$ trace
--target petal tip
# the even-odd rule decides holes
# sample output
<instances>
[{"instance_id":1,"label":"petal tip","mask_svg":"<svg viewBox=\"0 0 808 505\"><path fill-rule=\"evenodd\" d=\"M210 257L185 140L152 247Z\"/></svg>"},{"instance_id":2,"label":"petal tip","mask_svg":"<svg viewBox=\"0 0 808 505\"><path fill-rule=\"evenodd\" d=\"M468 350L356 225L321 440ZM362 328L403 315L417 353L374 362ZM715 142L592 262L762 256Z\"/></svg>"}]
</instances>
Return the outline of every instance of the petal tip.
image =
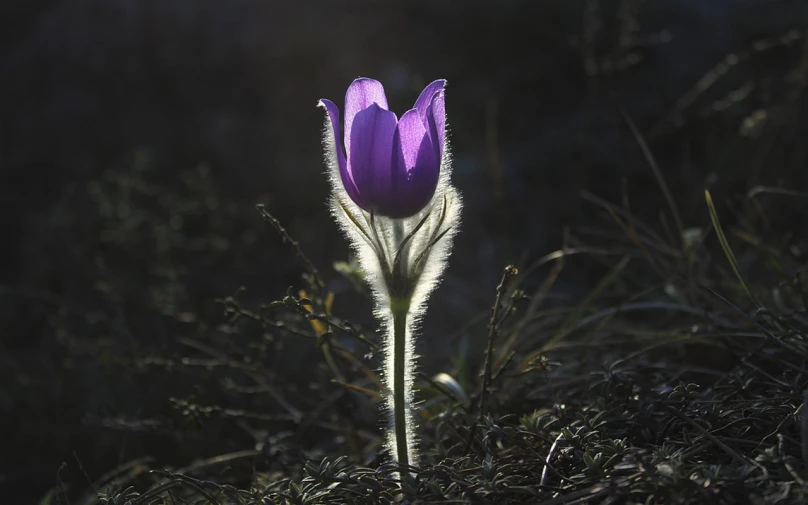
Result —
<instances>
[{"instance_id":1,"label":"petal tip","mask_svg":"<svg viewBox=\"0 0 808 505\"><path fill-rule=\"evenodd\" d=\"M375 79L366 77L358 77L352 81L351 85L364 83L382 86L381 82Z\"/></svg>"},{"instance_id":2,"label":"petal tip","mask_svg":"<svg viewBox=\"0 0 808 505\"><path fill-rule=\"evenodd\" d=\"M426 116L428 107L433 103L433 99L435 95L444 92L446 81L445 79L437 79L426 86L422 91L415 103L415 108L419 110L422 116Z\"/></svg>"},{"instance_id":3,"label":"petal tip","mask_svg":"<svg viewBox=\"0 0 808 505\"><path fill-rule=\"evenodd\" d=\"M439 89L434 93L430 99L429 105L434 107L434 105L438 100L443 101L445 100L445 89Z\"/></svg>"}]
</instances>

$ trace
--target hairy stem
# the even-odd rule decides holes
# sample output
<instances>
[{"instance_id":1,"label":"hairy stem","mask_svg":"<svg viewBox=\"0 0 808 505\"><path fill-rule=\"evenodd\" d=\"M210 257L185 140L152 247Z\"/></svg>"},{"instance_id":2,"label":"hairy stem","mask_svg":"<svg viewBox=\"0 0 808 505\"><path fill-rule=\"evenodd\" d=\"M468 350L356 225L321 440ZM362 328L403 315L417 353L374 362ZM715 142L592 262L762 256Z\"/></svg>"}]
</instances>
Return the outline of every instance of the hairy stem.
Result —
<instances>
[{"instance_id":1,"label":"hairy stem","mask_svg":"<svg viewBox=\"0 0 808 505\"><path fill-rule=\"evenodd\" d=\"M393 321L393 425L398 463L404 468L401 472L402 478L408 474L406 469L409 465L409 447L407 437L408 428L406 423L408 407L407 403L408 393L406 389L409 385L406 379L407 367L406 359L407 347L406 339L407 329L407 318L409 310L409 300L395 300L391 305Z\"/></svg>"}]
</instances>

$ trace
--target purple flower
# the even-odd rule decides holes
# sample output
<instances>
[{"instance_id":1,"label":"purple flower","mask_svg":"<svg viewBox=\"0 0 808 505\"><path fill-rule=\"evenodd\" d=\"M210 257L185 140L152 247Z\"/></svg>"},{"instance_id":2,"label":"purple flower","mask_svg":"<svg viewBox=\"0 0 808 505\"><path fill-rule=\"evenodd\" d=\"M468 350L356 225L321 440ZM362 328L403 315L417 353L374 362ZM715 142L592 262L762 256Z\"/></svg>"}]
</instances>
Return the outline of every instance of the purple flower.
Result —
<instances>
[{"instance_id":1,"label":"purple flower","mask_svg":"<svg viewBox=\"0 0 808 505\"><path fill-rule=\"evenodd\" d=\"M350 85L345 96L344 139L344 152L340 128L338 107L331 101L324 99L319 102L327 109L331 125L342 184L351 199L364 210L392 218L405 218L416 214L430 202L436 190L444 151L445 127L444 80L436 80L427 86L416 101L414 107L403 114L400 119L390 111L382 84L374 79L358 78Z\"/></svg>"}]
</instances>

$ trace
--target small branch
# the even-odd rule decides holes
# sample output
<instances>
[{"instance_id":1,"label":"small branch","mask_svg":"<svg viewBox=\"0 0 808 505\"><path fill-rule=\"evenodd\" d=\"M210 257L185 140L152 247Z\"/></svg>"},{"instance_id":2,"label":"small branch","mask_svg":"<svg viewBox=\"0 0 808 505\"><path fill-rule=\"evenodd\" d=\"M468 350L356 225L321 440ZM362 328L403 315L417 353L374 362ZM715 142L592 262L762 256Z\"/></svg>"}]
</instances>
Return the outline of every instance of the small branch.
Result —
<instances>
[{"instance_id":1,"label":"small branch","mask_svg":"<svg viewBox=\"0 0 808 505\"><path fill-rule=\"evenodd\" d=\"M257 204L256 209L261 215L263 219L273 227L281 235L283 242L288 243L292 246L295 251L296 255L303 263L309 275L309 281L313 289L317 290L317 294L322 296L325 285L319 276L318 270L301 249L298 242L291 237L285 228L281 225L280 221L269 213L263 204Z\"/></svg>"},{"instance_id":2,"label":"small branch","mask_svg":"<svg viewBox=\"0 0 808 505\"><path fill-rule=\"evenodd\" d=\"M488 388L492 381L492 358L494 342L498 334L500 321L499 315L503 297L507 291L509 285L512 278L518 274L518 270L514 265L509 265L504 270L500 283L496 289L496 296L488 326L489 334L484 367L478 405L479 411L478 421L471 428L466 445L465 452L467 453L475 435L477 426L481 424L484 413L486 396Z\"/></svg>"},{"instance_id":3,"label":"small branch","mask_svg":"<svg viewBox=\"0 0 808 505\"><path fill-rule=\"evenodd\" d=\"M494 342L498 334L499 324L498 320L501 303L503 297L506 292L511 279L518 274L517 267L510 265L505 268L501 281L496 290L496 297L488 327L489 332L488 339L483 376L479 399L479 405L480 415L482 416L485 404L487 390L492 380L492 358Z\"/></svg>"}]
</instances>

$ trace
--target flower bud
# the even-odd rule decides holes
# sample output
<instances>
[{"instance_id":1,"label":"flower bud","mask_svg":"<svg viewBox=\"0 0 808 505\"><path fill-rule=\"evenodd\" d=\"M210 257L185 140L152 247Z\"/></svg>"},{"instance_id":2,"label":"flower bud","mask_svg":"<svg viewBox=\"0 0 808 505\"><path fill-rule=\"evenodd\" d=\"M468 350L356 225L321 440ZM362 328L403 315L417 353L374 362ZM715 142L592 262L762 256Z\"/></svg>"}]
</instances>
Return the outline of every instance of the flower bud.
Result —
<instances>
[{"instance_id":1,"label":"flower bud","mask_svg":"<svg viewBox=\"0 0 808 505\"><path fill-rule=\"evenodd\" d=\"M345 99L344 142L340 135L339 108L329 100L321 100L329 115L341 180L346 192L353 202L364 210L382 216L398 219L413 216L426 207L433 198L438 184L445 143L444 80L436 80L425 88L411 109L405 112L400 119L389 109L382 83L372 79L361 78L355 80L348 88Z\"/></svg>"}]
</instances>

